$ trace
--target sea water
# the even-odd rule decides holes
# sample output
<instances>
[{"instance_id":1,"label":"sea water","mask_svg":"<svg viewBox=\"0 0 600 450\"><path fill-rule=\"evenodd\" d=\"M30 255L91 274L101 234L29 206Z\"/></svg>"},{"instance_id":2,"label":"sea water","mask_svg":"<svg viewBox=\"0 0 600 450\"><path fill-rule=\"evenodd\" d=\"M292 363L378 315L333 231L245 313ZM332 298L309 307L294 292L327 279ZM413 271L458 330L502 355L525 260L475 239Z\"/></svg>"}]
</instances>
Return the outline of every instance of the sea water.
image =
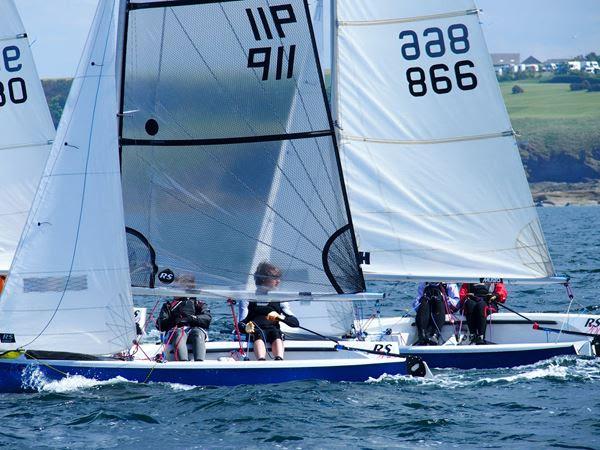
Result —
<instances>
[{"instance_id":1,"label":"sea water","mask_svg":"<svg viewBox=\"0 0 600 450\"><path fill-rule=\"evenodd\" d=\"M39 380L36 393L0 395L0 445L16 448L237 448L242 447L301 448L381 448L385 447L420 448L600 448L600 359L590 360L563 357L529 366L496 370L436 370L434 379L415 379L393 376L361 383L298 382L276 385L198 388L173 384L140 384L118 379L101 382L80 377L49 383ZM572 311L600 314L600 208L569 207L538 209L557 272L571 274L575 295ZM508 303L519 310L565 311L569 302L562 286L510 288ZM370 286L371 290L384 291L388 295L381 312L385 315L402 315L408 311L416 288L413 284L378 283ZM227 332L230 319L225 306L214 305L215 331Z\"/></svg>"}]
</instances>

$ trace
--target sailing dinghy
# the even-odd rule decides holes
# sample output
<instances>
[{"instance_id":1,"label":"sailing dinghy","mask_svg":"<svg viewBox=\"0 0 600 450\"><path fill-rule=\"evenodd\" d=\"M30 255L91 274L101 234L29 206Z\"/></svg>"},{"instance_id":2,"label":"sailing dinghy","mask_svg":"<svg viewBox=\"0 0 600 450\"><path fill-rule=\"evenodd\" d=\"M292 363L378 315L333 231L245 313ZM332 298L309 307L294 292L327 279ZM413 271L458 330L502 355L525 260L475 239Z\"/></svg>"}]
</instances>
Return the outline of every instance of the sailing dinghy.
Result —
<instances>
[{"instance_id":1,"label":"sailing dinghy","mask_svg":"<svg viewBox=\"0 0 600 450\"><path fill-rule=\"evenodd\" d=\"M0 190L3 198L0 202L0 274L6 275L9 270L38 185L55 135L55 130L29 45L28 38L13 0L0 0L0 153L2 160L0 167Z\"/></svg>"},{"instance_id":2,"label":"sailing dinghy","mask_svg":"<svg viewBox=\"0 0 600 450\"><path fill-rule=\"evenodd\" d=\"M283 270L280 291L269 293L268 301L302 299L330 301L366 298L348 207L331 116L329 112L306 1L293 0L274 5L265 0L215 1L140 1L100 0L88 40L31 213L15 256L5 292L0 300L0 389L13 391L32 388L31 380L54 379L77 375L103 380L119 376L137 382L174 382L192 385L230 385L314 379L361 381L387 374L427 374L426 366L416 360L369 351L350 351L332 343L307 350L300 343L285 361L261 362L232 358L232 346L245 346L242 342L211 343L225 353L209 352L209 361L179 362L158 357L165 345L137 345L132 313L132 290L148 295L177 295L176 282L185 275L191 293L216 297L256 298L251 282L255 261L268 260Z\"/></svg>"},{"instance_id":3,"label":"sailing dinghy","mask_svg":"<svg viewBox=\"0 0 600 450\"><path fill-rule=\"evenodd\" d=\"M445 281L449 282L568 283L566 278L556 276L527 182L512 127L496 79L473 0L446 1L442 0L332 0L332 107L351 209L366 279L385 281ZM421 348L409 346L416 341L416 327L412 318L388 318L386 323L374 322L371 335L389 329L398 339L403 353L421 355L433 367L504 367L534 362L560 354L600 354L600 315L502 312L489 317L486 339L501 345L459 346L456 339L444 346ZM449 317L445 338L468 333L462 316Z\"/></svg>"}]
</instances>

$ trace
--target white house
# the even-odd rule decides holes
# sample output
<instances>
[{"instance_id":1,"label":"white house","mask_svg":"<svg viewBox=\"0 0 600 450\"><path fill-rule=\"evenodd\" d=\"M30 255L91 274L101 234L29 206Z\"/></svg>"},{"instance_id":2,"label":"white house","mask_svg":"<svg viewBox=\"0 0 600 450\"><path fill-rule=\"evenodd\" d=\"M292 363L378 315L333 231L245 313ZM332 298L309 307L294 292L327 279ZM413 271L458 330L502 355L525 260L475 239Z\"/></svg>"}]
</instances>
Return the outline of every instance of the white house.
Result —
<instances>
[{"instance_id":1,"label":"white house","mask_svg":"<svg viewBox=\"0 0 600 450\"><path fill-rule=\"evenodd\" d=\"M585 65L581 68L586 72L592 74L594 74L600 72L600 66L597 61L585 61Z\"/></svg>"},{"instance_id":2,"label":"white house","mask_svg":"<svg viewBox=\"0 0 600 450\"><path fill-rule=\"evenodd\" d=\"M568 61L569 69L569 70L574 71L581 71L582 69L582 61L574 60L570 60L572 61Z\"/></svg>"}]
</instances>

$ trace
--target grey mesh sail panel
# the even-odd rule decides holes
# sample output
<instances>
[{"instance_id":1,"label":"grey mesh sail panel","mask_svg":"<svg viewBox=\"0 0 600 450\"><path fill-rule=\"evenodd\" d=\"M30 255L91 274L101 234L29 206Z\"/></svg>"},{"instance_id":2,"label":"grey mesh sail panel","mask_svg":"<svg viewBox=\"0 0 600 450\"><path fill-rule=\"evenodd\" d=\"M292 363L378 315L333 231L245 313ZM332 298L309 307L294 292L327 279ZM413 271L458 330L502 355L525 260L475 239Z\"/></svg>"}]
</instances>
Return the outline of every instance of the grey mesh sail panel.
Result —
<instances>
[{"instance_id":1,"label":"grey mesh sail panel","mask_svg":"<svg viewBox=\"0 0 600 450\"><path fill-rule=\"evenodd\" d=\"M358 292L364 288L345 199L332 126L324 95L305 2L300 0L279 2L241 0L221 2L162 2L130 4L126 39L121 146L122 172L126 225L144 237L155 253L158 270L171 269L176 277L192 274L197 287L255 288L251 277L258 263L268 261L282 269L281 291ZM144 280L147 272L133 263ZM140 245L132 238L129 245ZM129 253L139 255L138 249Z\"/></svg>"}]
</instances>

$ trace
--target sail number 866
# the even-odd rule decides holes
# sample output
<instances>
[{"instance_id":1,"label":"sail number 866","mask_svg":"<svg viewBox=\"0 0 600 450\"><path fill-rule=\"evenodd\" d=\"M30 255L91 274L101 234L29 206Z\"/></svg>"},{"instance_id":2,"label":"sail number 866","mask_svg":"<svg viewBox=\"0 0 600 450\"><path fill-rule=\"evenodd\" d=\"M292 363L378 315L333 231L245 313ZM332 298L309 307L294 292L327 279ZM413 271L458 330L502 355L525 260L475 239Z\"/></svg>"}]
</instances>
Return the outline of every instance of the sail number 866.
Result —
<instances>
[{"instance_id":1,"label":"sail number 866","mask_svg":"<svg viewBox=\"0 0 600 450\"><path fill-rule=\"evenodd\" d=\"M406 70L406 77L411 95L418 97L427 95L429 85L435 94L445 94L452 91L454 78L456 87L464 91L475 89L478 83L476 75L468 70L476 67L472 61L466 59L456 62L452 68L443 63L431 65L427 71L421 67L412 67ZM434 27L428 28L423 31L423 36L426 40L424 48L426 54L431 58L439 58L445 55L448 48L450 52L459 55L469 52L470 46L468 28L462 24L454 24L449 26L445 34L440 28ZM405 30L400 33L399 37L403 44L401 48L402 55L406 61L413 61L419 59L421 55L421 47L417 33L411 30Z\"/></svg>"}]
</instances>

